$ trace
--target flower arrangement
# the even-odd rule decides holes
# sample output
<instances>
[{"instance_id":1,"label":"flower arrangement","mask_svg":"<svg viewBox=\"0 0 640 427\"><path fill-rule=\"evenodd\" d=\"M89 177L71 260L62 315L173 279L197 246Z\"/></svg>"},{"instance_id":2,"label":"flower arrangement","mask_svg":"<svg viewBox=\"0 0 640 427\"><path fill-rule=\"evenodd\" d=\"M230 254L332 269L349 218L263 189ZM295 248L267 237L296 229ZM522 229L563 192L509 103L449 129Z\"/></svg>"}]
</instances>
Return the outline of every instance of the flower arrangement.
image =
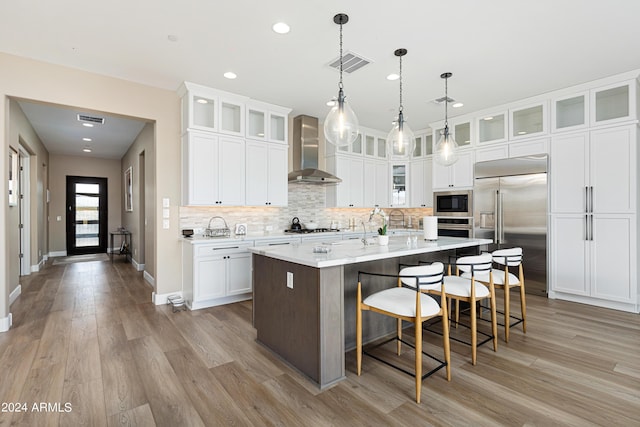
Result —
<instances>
[{"instance_id":1,"label":"flower arrangement","mask_svg":"<svg viewBox=\"0 0 640 427\"><path fill-rule=\"evenodd\" d=\"M384 212L384 211L377 207L370 212L370 213L369 221L371 221L374 215L381 215L383 221L382 226L383 227L378 228L378 234L382 236L386 235L387 231L387 227L386 216Z\"/></svg>"}]
</instances>

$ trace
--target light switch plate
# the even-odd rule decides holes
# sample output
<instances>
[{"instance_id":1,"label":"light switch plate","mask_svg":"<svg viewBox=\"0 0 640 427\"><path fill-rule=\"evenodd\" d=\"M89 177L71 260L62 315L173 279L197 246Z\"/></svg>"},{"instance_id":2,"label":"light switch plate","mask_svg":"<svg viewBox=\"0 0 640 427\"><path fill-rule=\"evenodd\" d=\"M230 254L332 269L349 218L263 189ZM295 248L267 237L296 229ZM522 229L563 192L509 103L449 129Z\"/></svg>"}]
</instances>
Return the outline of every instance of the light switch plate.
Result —
<instances>
[{"instance_id":1,"label":"light switch plate","mask_svg":"<svg viewBox=\"0 0 640 427\"><path fill-rule=\"evenodd\" d=\"M163 222L163 229L169 229L170 227L170 221L168 219L164 219Z\"/></svg>"},{"instance_id":2,"label":"light switch plate","mask_svg":"<svg viewBox=\"0 0 640 427\"><path fill-rule=\"evenodd\" d=\"M163 208L166 208L170 207L170 199L168 198L164 198L162 199L163 201Z\"/></svg>"},{"instance_id":3,"label":"light switch plate","mask_svg":"<svg viewBox=\"0 0 640 427\"><path fill-rule=\"evenodd\" d=\"M293 273L291 272L287 272L287 287L291 289L293 289Z\"/></svg>"}]
</instances>

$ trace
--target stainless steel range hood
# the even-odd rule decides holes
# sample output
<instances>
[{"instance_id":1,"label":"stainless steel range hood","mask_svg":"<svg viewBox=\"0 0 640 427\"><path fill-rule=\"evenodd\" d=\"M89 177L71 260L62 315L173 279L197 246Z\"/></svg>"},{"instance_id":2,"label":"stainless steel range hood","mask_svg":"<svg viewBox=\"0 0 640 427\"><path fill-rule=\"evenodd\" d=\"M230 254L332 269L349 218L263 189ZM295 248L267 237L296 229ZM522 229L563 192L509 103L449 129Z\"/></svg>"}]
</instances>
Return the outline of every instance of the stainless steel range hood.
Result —
<instances>
[{"instance_id":1,"label":"stainless steel range hood","mask_svg":"<svg viewBox=\"0 0 640 427\"><path fill-rule=\"evenodd\" d=\"M304 115L300 115L294 118L292 143L293 147L293 165L300 168L287 174L289 183L298 183L322 185L339 183L343 180L327 172L318 169L319 148L318 127L318 119L314 117Z\"/></svg>"}]
</instances>

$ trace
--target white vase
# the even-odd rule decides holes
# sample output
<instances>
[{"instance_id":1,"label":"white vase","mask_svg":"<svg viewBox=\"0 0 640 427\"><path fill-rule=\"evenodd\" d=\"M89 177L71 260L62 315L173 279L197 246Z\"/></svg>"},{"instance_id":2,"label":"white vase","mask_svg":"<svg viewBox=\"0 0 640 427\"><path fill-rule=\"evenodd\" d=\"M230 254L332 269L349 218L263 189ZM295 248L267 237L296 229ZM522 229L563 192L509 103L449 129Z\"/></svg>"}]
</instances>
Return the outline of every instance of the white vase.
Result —
<instances>
[{"instance_id":1,"label":"white vase","mask_svg":"<svg viewBox=\"0 0 640 427\"><path fill-rule=\"evenodd\" d=\"M389 241L389 236L387 235L379 235L378 238L378 244L382 246L384 246L388 245Z\"/></svg>"}]
</instances>

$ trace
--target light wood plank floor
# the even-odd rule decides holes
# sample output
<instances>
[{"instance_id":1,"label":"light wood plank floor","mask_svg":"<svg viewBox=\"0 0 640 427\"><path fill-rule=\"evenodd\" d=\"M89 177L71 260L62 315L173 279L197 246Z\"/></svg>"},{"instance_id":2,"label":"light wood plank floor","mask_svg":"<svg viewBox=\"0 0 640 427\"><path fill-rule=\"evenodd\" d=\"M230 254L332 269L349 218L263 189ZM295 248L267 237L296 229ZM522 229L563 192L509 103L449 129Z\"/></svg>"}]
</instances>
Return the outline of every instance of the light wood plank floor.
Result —
<instances>
[{"instance_id":1,"label":"light wood plank floor","mask_svg":"<svg viewBox=\"0 0 640 427\"><path fill-rule=\"evenodd\" d=\"M0 335L0 425L41 426L180 426L271 425L294 426L358 426L362 425L421 426L535 426L623 426L640 425L640 316L538 297L528 296L528 334L516 326L507 345L500 336L498 353L493 352L490 345L480 346L477 366L471 366L469 348L452 341L452 382L447 382L442 371L423 381L422 404L415 404L413 379L365 356L361 378L355 374L355 353L347 353L347 380L322 392L255 341L255 331L251 325L251 302L247 302L191 312L173 312L167 307L150 304L151 289L131 266L123 262L87 262L46 267L22 280L22 294L12 306L14 328ZM425 333L425 347L440 353L440 336ZM10 412L11 403L27 403L27 412ZM50 403L46 411L33 411L33 404ZM409 364L412 352L408 348L404 356Z\"/></svg>"}]
</instances>

